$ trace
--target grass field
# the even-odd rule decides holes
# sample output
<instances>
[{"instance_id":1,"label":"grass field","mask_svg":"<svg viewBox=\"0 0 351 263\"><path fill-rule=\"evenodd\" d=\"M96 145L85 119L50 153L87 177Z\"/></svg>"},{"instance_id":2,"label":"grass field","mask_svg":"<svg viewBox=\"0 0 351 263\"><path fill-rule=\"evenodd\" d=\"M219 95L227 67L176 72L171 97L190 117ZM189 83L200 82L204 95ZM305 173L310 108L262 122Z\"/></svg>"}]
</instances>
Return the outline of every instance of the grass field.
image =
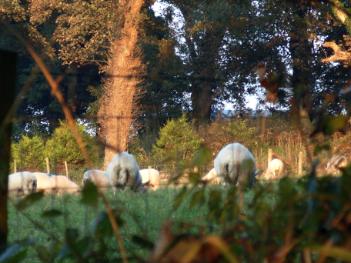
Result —
<instances>
[{"instance_id":1,"label":"grass field","mask_svg":"<svg viewBox=\"0 0 351 263\"><path fill-rule=\"evenodd\" d=\"M301 251L317 249L310 257L314 260L319 258L318 248L332 239L339 253L334 257L351 260L351 254L346 250L349 238L344 224L349 222L350 192L348 186L351 182L350 175L346 175L338 178L321 178L314 181L307 178L297 180L288 178L272 183L258 183L254 189L241 194L232 187L217 186L189 188L185 190L178 188L165 188L154 192L138 193L127 191L106 194L121 227L121 234L130 262L142 262L146 261L158 240L162 227L166 221L172 221L172 232L179 238L190 235L198 239L210 235L215 235L225 240L233 254L238 258L238 262L261 262L265 259L273 263L277 255L285 260L275 262L301 262ZM21 249L24 262L116 262L121 261L119 250L101 200L95 206L82 203L81 196L52 196L44 197L30 205L23 204L23 199L11 200L9 216L10 234L10 242L22 244L28 249ZM329 262L343 262L338 260Z\"/></svg>"},{"instance_id":2,"label":"grass field","mask_svg":"<svg viewBox=\"0 0 351 263\"><path fill-rule=\"evenodd\" d=\"M55 239L63 241L65 238L65 228L76 229L82 236L94 230L94 222L104 209L101 201L96 207L92 207L82 204L81 197L72 195L60 196L51 195L46 197L20 212L16 207L16 203L21 200L11 199L9 210L9 214L10 242L23 240L29 237L38 244L42 244L46 246L51 241ZM154 192L142 193L134 193L129 191L119 192L115 195L111 193L107 193L108 198L112 206L117 208L122 218L122 232L127 250L138 254L138 256L145 258L148 256L148 252L135 245L132 241L132 236L139 236L151 241L155 241L159 234L162 223L169 219L178 222L191 222L195 225L205 223L204 216L206 213L206 208L189 209L186 199L178 209L173 209L174 198L180 190L170 188L168 189L164 188ZM26 262L34 262L37 255L34 251L29 251L26 257ZM63 212L59 215L51 215L45 216L45 211L55 211ZM111 244L115 244L115 241L111 235Z\"/></svg>"}]
</instances>

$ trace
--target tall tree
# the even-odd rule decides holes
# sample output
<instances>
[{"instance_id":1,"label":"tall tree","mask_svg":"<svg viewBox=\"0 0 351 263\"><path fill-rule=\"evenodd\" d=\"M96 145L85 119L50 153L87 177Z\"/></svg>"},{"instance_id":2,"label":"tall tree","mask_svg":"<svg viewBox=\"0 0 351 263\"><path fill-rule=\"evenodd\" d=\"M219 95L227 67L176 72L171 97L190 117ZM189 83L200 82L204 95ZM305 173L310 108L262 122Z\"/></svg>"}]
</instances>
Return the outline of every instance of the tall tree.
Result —
<instances>
[{"instance_id":1,"label":"tall tree","mask_svg":"<svg viewBox=\"0 0 351 263\"><path fill-rule=\"evenodd\" d=\"M114 19L111 10L112 1L76 1L72 2L60 0L40 0L38 1L4 1L0 2L1 21L8 24L24 36L30 44L34 46L45 60L53 76L62 78L60 87L67 101L74 111L75 116L80 117L89 109L94 98L86 87L91 86L98 87L100 80L99 72L107 60L106 52L109 41L111 29ZM32 70L35 66L31 58L25 53L22 45L17 42L15 38L10 36L7 31L0 28L0 46L19 52L18 66L19 70L18 86L21 87L26 84L31 90L22 98L23 102L18 109L19 120L16 124L16 131L32 133L39 132L50 133L58 124L58 120L63 118L61 108L51 95L50 90L43 77L39 75L33 77Z\"/></svg>"},{"instance_id":2,"label":"tall tree","mask_svg":"<svg viewBox=\"0 0 351 263\"><path fill-rule=\"evenodd\" d=\"M142 22L140 45L144 61L146 74L140 86L141 92L139 103L139 109L137 115L137 122L138 136L140 136L144 147L147 151L151 151L151 148L158 136L159 130L169 119L180 117L183 111L189 111L189 106L186 100L184 100L184 94L187 90L187 84L185 76L185 70L181 59L176 55L175 40L165 20L156 16L153 8L149 5L144 9L141 24Z\"/></svg>"},{"instance_id":3,"label":"tall tree","mask_svg":"<svg viewBox=\"0 0 351 263\"><path fill-rule=\"evenodd\" d=\"M197 126L210 121L218 89L220 84L219 77L221 75L219 71L220 52L227 27L226 23L234 13L234 6L228 1L182 1L175 0L171 1L165 1L173 7L175 19L184 21L183 30L183 34L177 37L184 40L181 50L185 51L185 57L184 61L187 73L189 91L191 95L192 114L194 122ZM175 12L178 9L180 13Z\"/></svg>"},{"instance_id":4,"label":"tall tree","mask_svg":"<svg viewBox=\"0 0 351 263\"><path fill-rule=\"evenodd\" d=\"M120 37L112 43L110 57L107 70L109 79L106 83L103 95L100 102L99 117L102 135L106 144L104 162L106 166L116 152L127 150L129 132L134 118L133 114L136 106L135 99L138 94L137 89L141 81L144 70L140 51L138 47L140 25L139 20L141 11L144 4L144 0L121 0L118 7L123 16L123 22Z\"/></svg>"}]
</instances>

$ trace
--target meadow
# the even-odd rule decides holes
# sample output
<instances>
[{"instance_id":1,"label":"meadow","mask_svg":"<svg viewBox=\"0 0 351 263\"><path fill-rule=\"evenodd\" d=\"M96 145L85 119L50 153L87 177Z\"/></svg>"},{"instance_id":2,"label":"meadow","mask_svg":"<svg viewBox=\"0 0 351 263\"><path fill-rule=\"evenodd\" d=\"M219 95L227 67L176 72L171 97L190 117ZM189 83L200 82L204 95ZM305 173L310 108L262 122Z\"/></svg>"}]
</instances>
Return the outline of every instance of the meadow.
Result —
<instances>
[{"instance_id":1,"label":"meadow","mask_svg":"<svg viewBox=\"0 0 351 263\"><path fill-rule=\"evenodd\" d=\"M301 262L307 257L314 262L347 262L351 260L349 249L350 233L350 169L346 169L342 176L317 178L312 175L297 179L285 178L272 182L258 182L253 189L242 192L232 187L224 186L199 186L183 188L164 188L153 192L137 193L126 191L105 193L120 227L128 262L154 262L149 259L159 245L165 243L162 262ZM95 198L93 193L84 191L81 195L30 197L10 201L9 221L10 225L10 242L17 246L13 255L16 260L7 262L77 262L111 262L122 261L120 249L116 241L104 207L99 197ZM216 242L205 244L206 238ZM184 261L184 255L189 257Z\"/></svg>"},{"instance_id":2,"label":"meadow","mask_svg":"<svg viewBox=\"0 0 351 263\"><path fill-rule=\"evenodd\" d=\"M107 228L109 233L105 233L112 249L117 251L116 242L113 238L112 231L106 218L104 212L104 208L101 199L95 206L90 206L83 203L81 195L66 195L60 196L52 195L48 195L20 210L17 205L24 201L21 199L11 198L9 213L10 242L19 241L29 242L33 244L32 248L43 249L43 245L53 250L47 253L47 258L51 252L53 257L58 256L54 254L55 244L64 243L67 228L74 232L79 233L80 237L86 235L88 236L97 231L96 228ZM132 241L136 238L147 240L151 243L156 241L158 236L163 222L170 220L177 222L187 222L196 225L206 221L204 219L206 208L190 209L187 204L189 200L183 200L182 205L175 209L173 204L176 196L181 190L169 188L164 188L154 192L140 193L136 193L129 191L122 191L115 194L111 192L106 193L111 206L115 207L119 212L118 217L122 226L122 235L125 241L126 248L131 254L132 258L146 259L149 255L149 251ZM33 249L29 249L24 262L31 262L40 261L37 253ZM58 249L57 253L65 253ZM45 260L45 255L39 255L43 257L42 260ZM47 244L52 243L52 246Z\"/></svg>"}]
</instances>

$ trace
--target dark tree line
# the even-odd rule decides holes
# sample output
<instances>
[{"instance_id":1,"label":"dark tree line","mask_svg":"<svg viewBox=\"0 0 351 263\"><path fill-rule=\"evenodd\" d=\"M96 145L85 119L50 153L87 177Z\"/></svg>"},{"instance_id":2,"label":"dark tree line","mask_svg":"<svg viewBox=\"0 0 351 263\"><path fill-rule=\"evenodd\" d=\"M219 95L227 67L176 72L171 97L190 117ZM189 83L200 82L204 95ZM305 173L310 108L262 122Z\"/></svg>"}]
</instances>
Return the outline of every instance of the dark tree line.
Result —
<instances>
[{"instance_id":1,"label":"dark tree line","mask_svg":"<svg viewBox=\"0 0 351 263\"><path fill-rule=\"evenodd\" d=\"M294 114L307 116L310 122L323 110L331 114L349 113L350 107L346 95L340 92L350 78L350 70L342 63L323 63L322 59L332 55L332 50L322 47L323 42L330 41L345 45L345 35L349 35L349 18L344 19L343 12L347 15L350 11L346 1L248 1L219 0L213 1L189 1L163 0L162 16L156 16L152 5L155 1L146 1L139 18L141 23L139 44L145 69L139 89L136 112L137 122L135 126L140 134L151 136L151 142L156 137L159 129L167 119L179 116L185 111L190 113L197 127L209 122L222 110L225 102L232 102L238 111L246 110L245 99L248 94L259 94L261 105L277 109L284 107ZM98 98L103 94L102 84L104 79L124 76L108 76L106 70L110 47L113 40L119 37L123 13L114 12L117 7L115 1L50 1L36 1L2 2L1 21L21 31L35 47L41 51L54 75L63 77L60 85L76 116L94 121L99 108ZM51 96L44 79L38 74L32 81L31 87L18 110L19 119L16 126L18 131L50 133L57 124L57 119L63 117L58 105ZM25 84L35 65L7 30L1 29L1 47L19 51L19 87Z\"/></svg>"}]
</instances>

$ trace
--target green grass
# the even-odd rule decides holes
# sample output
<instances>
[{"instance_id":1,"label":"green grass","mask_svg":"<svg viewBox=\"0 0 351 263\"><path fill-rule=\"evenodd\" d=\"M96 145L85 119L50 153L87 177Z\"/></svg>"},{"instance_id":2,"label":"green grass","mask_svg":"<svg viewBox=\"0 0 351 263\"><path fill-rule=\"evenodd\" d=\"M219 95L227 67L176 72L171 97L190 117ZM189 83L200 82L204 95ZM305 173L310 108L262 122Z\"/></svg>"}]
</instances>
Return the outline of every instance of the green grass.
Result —
<instances>
[{"instance_id":1,"label":"green grass","mask_svg":"<svg viewBox=\"0 0 351 263\"><path fill-rule=\"evenodd\" d=\"M16 203L20 202L21 199L11 199L9 207L9 238L10 242L14 242L27 239L35 240L36 244L46 245L55 239L63 241L65 237L65 228L76 229L82 235L91 233L93 226L93 222L104 209L102 202L98 203L97 207L93 207L82 204L80 196L68 195L62 196L48 195L23 210L19 211L16 207ZM171 188L145 193L136 193L128 191L118 192L115 196L111 193L106 193L111 206L117 208L122 219L122 232L127 250L137 254L145 259L148 255L148 251L142 249L136 245L132 241L133 236L139 236L153 242L157 239L163 222L170 219L176 222L205 222L204 216L207 213L205 208L190 209L185 199L178 209L174 209L173 204L175 197L180 190ZM62 211L61 215L50 217L43 216L44 212L49 210ZM26 262L34 262L37 254L33 251L28 251ZM112 236L110 238L114 244L114 241Z\"/></svg>"},{"instance_id":2,"label":"green grass","mask_svg":"<svg viewBox=\"0 0 351 263\"><path fill-rule=\"evenodd\" d=\"M216 186L206 187L197 187L185 189L165 188L154 192L138 193L127 191L106 194L121 227L121 233L126 250L131 262L142 262L148 259L155 243L159 240L160 231L165 222L171 221L174 235L181 239L190 234L194 238L215 234L227 242L231 252L238 257L240 262L260 262L273 256L282 249L289 246L287 236L291 235L295 243L290 249L286 259L287 262L299 262L302 250L306 248L318 248L330 239L337 240L335 246L339 249L347 246L348 235L344 234L343 225L348 219L344 211L350 204L351 173L347 172L344 176L336 178L318 178L311 184L310 178L286 178L273 182L258 182L254 189L240 193L233 187ZM82 262L117 262L121 260L119 250L101 200L94 205L94 197L88 203L81 203L82 196L52 196L44 197L28 206L23 205L21 200L11 200L9 209L10 243L25 241L27 250L24 262L76 262L82 256ZM334 218L343 218L338 226L333 225ZM351 258L347 251L341 250L341 256ZM318 254L312 252L311 259L318 259ZM18 201L24 208L18 210ZM94 191L90 191L91 196L94 196Z\"/></svg>"}]
</instances>

